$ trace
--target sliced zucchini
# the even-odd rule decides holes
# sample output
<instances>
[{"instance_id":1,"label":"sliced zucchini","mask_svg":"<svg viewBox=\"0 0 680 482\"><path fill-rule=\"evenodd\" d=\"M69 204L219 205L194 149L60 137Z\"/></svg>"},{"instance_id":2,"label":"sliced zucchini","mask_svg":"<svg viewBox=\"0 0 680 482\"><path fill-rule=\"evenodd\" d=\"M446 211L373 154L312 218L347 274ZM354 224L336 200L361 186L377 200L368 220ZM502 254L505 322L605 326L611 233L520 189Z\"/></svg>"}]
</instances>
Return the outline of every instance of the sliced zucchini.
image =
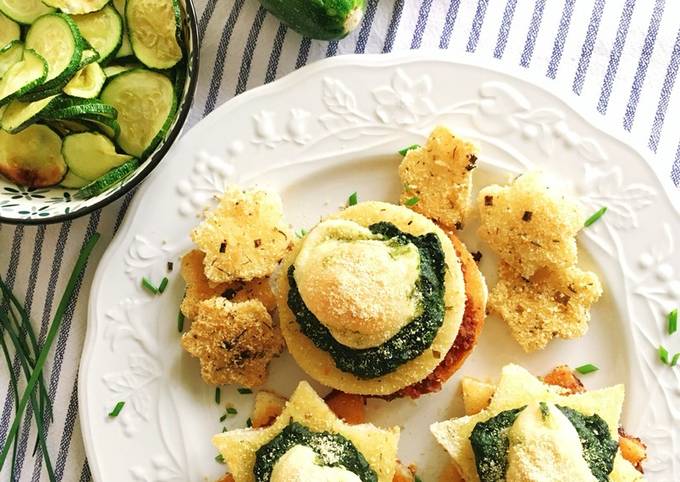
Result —
<instances>
[{"instance_id":1,"label":"sliced zucchini","mask_svg":"<svg viewBox=\"0 0 680 482\"><path fill-rule=\"evenodd\" d=\"M0 81L0 105L5 104L17 97L19 97L43 83L48 73L48 69L46 61L37 53L33 50L29 49L25 49L23 53L23 59L10 67Z\"/></svg>"},{"instance_id":2,"label":"sliced zucchini","mask_svg":"<svg viewBox=\"0 0 680 482\"><path fill-rule=\"evenodd\" d=\"M100 55L99 62L104 64L114 57L121 45L123 37L123 21L116 9L108 5L99 11L83 15L77 15L73 17L82 35Z\"/></svg>"},{"instance_id":3,"label":"sliced zucchini","mask_svg":"<svg viewBox=\"0 0 680 482\"><path fill-rule=\"evenodd\" d=\"M114 77L105 87L100 97L103 102L112 106L119 112L117 120L120 125L121 131L117 139L119 146L128 154L144 159L164 137L172 122L177 106L177 101L172 82L164 75L144 69L134 69Z\"/></svg>"},{"instance_id":4,"label":"sliced zucchini","mask_svg":"<svg viewBox=\"0 0 680 482\"><path fill-rule=\"evenodd\" d=\"M48 67L48 74L44 84L38 89L42 91L49 91L57 88L62 89L80 67L82 55L85 44L74 21L69 16L59 13L54 13L40 18L33 23L26 34L25 45L39 53L46 60Z\"/></svg>"},{"instance_id":5,"label":"sliced zucchini","mask_svg":"<svg viewBox=\"0 0 680 482\"><path fill-rule=\"evenodd\" d=\"M103 116L93 115L90 115L82 117L83 121L90 125L93 128L101 132L108 137L115 140L120 134L120 126L116 119Z\"/></svg>"},{"instance_id":6,"label":"sliced zucchini","mask_svg":"<svg viewBox=\"0 0 680 482\"><path fill-rule=\"evenodd\" d=\"M116 58L122 58L132 56L133 54L132 48L130 44L129 39L128 31L125 19L126 0L113 0L113 4L118 13L120 14L123 21L122 43L116 54Z\"/></svg>"},{"instance_id":7,"label":"sliced zucchini","mask_svg":"<svg viewBox=\"0 0 680 482\"><path fill-rule=\"evenodd\" d=\"M113 142L103 134L87 132L67 136L63 139L62 154L70 170L79 177L92 181L100 177L112 169L119 166L132 159L132 156L117 153Z\"/></svg>"},{"instance_id":8,"label":"sliced zucchini","mask_svg":"<svg viewBox=\"0 0 680 482\"><path fill-rule=\"evenodd\" d=\"M139 65L131 64L125 65L114 65L108 66L103 69L105 76L109 79L124 72L140 67Z\"/></svg>"},{"instance_id":9,"label":"sliced zucchini","mask_svg":"<svg viewBox=\"0 0 680 482\"><path fill-rule=\"evenodd\" d=\"M76 74L63 89L64 93L74 97L85 98L94 98L98 96L101 91L106 80L106 76L98 63L93 63L86 66L76 73Z\"/></svg>"},{"instance_id":10,"label":"sliced zucchini","mask_svg":"<svg viewBox=\"0 0 680 482\"><path fill-rule=\"evenodd\" d=\"M73 15L87 14L93 12L98 11L105 7L109 2L111 0L42 0L44 4L58 9L65 13Z\"/></svg>"},{"instance_id":11,"label":"sliced zucchini","mask_svg":"<svg viewBox=\"0 0 680 482\"><path fill-rule=\"evenodd\" d=\"M64 178L60 183L60 185L67 188L78 189L87 185L90 181L79 177L70 170L69 170Z\"/></svg>"},{"instance_id":12,"label":"sliced zucchini","mask_svg":"<svg viewBox=\"0 0 680 482\"><path fill-rule=\"evenodd\" d=\"M24 129L38 121L43 110L48 109L50 104L54 102L57 96L53 96L37 101L28 103L22 102L18 100L14 100L8 104L1 118L0 127L6 131L12 133L16 133Z\"/></svg>"},{"instance_id":13,"label":"sliced zucchini","mask_svg":"<svg viewBox=\"0 0 680 482\"><path fill-rule=\"evenodd\" d=\"M121 183L135 171L139 166L139 161L134 158L122 165L113 169L98 179L92 182L78 191L75 195L76 198L86 199L100 194L111 188L116 184Z\"/></svg>"},{"instance_id":14,"label":"sliced zucchini","mask_svg":"<svg viewBox=\"0 0 680 482\"><path fill-rule=\"evenodd\" d=\"M82 122L70 120L51 120L46 122L47 125L57 132L62 136L65 136L74 133L84 132L88 132L92 130L92 127L88 124Z\"/></svg>"},{"instance_id":15,"label":"sliced zucchini","mask_svg":"<svg viewBox=\"0 0 680 482\"><path fill-rule=\"evenodd\" d=\"M126 23L132 49L136 57L146 66L157 69L169 69L179 62L183 56L182 49L179 43L181 28L181 14L177 0L127 0L126 11Z\"/></svg>"},{"instance_id":16,"label":"sliced zucchini","mask_svg":"<svg viewBox=\"0 0 680 482\"><path fill-rule=\"evenodd\" d=\"M23 44L20 41L16 40L10 42L0 49L0 78L2 78L7 71L15 64L22 60L24 48Z\"/></svg>"},{"instance_id":17,"label":"sliced zucchini","mask_svg":"<svg viewBox=\"0 0 680 482\"><path fill-rule=\"evenodd\" d=\"M62 97L56 104L51 106L51 109L41 113L41 118L48 120L59 120L70 119L77 120L92 115L98 115L115 119L118 114L115 108L96 99L86 99L70 97Z\"/></svg>"},{"instance_id":18,"label":"sliced zucchini","mask_svg":"<svg viewBox=\"0 0 680 482\"><path fill-rule=\"evenodd\" d=\"M81 61L79 66L81 70L88 65L99 61L100 57L99 53L93 49L85 49L82 53Z\"/></svg>"},{"instance_id":19,"label":"sliced zucchini","mask_svg":"<svg viewBox=\"0 0 680 482\"><path fill-rule=\"evenodd\" d=\"M11 19L6 16L0 10L0 48L11 42L20 38L20 28L18 24Z\"/></svg>"},{"instance_id":20,"label":"sliced zucchini","mask_svg":"<svg viewBox=\"0 0 680 482\"><path fill-rule=\"evenodd\" d=\"M17 184L33 188L50 186L60 183L68 170L61 153L62 141L60 137L47 126L35 124L16 134L11 134L0 130L0 173Z\"/></svg>"},{"instance_id":21,"label":"sliced zucchini","mask_svg":"<svg viewBox=\"0 0 680 482\"><path fill-rule=\"evenodd\" d=\"M8 17L16 22L23 24L30 25L41 16L54 12L55 9L47 6L40 0L0 0L0 11Z\"/></svg>"},{"instance_id":22,"label":"sliced zucchini","mask_svg":"<svg viewBox=\"0 0 680 482\"><path fill-rule=\"evenodd\" d=\"M0 120L4 114L5 109L6 111L7 105L2 105L4 106L0 106Z\"/></svg>"}]
</instances>

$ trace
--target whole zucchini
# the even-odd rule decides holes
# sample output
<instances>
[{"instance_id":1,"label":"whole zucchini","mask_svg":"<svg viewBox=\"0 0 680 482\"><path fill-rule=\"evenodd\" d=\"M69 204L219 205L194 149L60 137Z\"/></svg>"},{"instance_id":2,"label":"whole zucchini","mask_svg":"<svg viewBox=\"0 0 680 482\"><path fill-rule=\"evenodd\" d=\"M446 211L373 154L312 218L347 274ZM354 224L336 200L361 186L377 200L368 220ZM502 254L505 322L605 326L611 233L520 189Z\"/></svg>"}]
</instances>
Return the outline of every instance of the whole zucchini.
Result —
<instances>
[{"instance_id":1,"label":"whole zucchini","mask_svg":"<svg viewBox=\"0 0 680 482\"><path fill-rule=\"evenodd\" d=\"M360 24L365 8L365 0L260 0L262 6L274 15L284 24L306 37L322 40L333 40L343 38Z\"/></svg>"}]
</instances>

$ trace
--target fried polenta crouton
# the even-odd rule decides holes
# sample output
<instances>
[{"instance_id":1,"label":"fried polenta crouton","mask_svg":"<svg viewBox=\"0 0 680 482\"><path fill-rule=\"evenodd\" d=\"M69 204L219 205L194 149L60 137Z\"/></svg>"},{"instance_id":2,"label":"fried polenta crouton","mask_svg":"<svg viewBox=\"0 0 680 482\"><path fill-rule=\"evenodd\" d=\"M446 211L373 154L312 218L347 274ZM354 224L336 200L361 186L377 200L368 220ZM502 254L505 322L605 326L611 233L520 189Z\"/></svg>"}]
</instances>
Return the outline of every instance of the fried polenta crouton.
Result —
<instances>
[{"instance_id":1,"label":"fried polenta crouton","mask_svg":"<svg viewBox=\"0 0 680 482\"><path fill-rule=\"evenodd\" d=\"M350 424L358 424L365 423L366 419L365 407L366 401L365 397L361 395L345 393L334 389L331 393L324 398L325 402L332 411L342 420Z\"/></svg>"},{"instance_id":2,"label":"fried polenta crouton","mask_svg":"<svg viewBox=\"0 0 680 482\"><path fill-rule=\"evenodd\" d=\"M262 428L271 425L278 416L283 412L287 399L273 392L261 390L255 394L253 410L251 416L251 423L253 428Z\"/></svg>"},{"instance_id":3,"label":"fried polenta crouton","mask_svg":"<svg viewBox=\"0 0 680 482\"><path fill-rule=\"evenodd\" d=\"M619 445L623 458L630 462L638 471L642 472L642 463L647 457L647 448L640 438L629 435L621 428L619 428Z\"/></svg>"},{"instance_id":4,"label":"fried polenta crouton","mask_svg":"<svg viewBox=\"0 0 680 482\"><path fill-rule=\"evenodd\" d=\"M461 381L461 388L465 414L468 415L474 415L487 407L496 389L495 385L470 377L464 377Z\"/></svg>"},{"instance_id":5,"label":"fried polenta crouton","mask_svg":"<svg viewBox=\"0 0 680 482\"><path fill-rule=\"evenodd\" d=\"M561 365L556 367L540 379L547 384L561 387L565 389L566 393L571 394L583 393L586 391L581 381L567 365Z\"/></svg>"},{"instance_id":6,"label":"fried polenta crouton","mask_svg":"<svg viewBox=\"0 0 680 482\"><path fill-rule=\"evenodd\" d=\"M557 271L542 269L528 280L517 273L506 263L500 263L499 268L499 281L489 295L489 307L508 324L514 338L527 353L544 348L554 337L569 339L580 337L587 331L591 305L599 299L602 294L602 287L598 278L594 273L571 267Z\"/></svg>"},{"instance_id":7,"label":"fried polenta crouton","mask_svg":"<svg viewBox=\"0 0 680 482\"><path fill-rule=\"evenodd\" d=\"M234 304L221 296L200 302L198 312L189 331L182 336L182 346L193 356L199 358L201 366L201 376L206 383L215 385L228 384L238 384L248 387L260 386L265 380L269 362L282 351L284 345L282 336L265 307L259 300L251 300Z\"/></svg>"},{"instance_id":8,"label":"fried polenta crouton","mask_svg":"<svg viewBox=\"0 0 680 482\"><path fill-rule=\"evenodd\" d=\"M547 186L539 173L533 172L522 175L509 186L494 185L486 187L480 191L477 201L482 221L477 235L489 244L502 260L512 266L518 273L527 278L543 267L558 269L574 265L577 261L577 248L575 236L582 227L585 219L580 204L552 190Z\"/></svg>"},{"instance_id":9,"label":"fried polenta crouton","mask_svg":"<svg viewBox=\"0 0 680 482\"><path fill-rule=\"evenodd\" d=\"M210 283L204 274L203 267L204 253L198 250L194 249L185 254L181 260L181 274L185 282L186 286L185 294L180 307L182 314L192 321L197 315L199 302L221 295L227 288L228 284L224 283Z\"/></svg>"},{"instance_id":10,"label":"fried polenta crouton","mask_svg":"<svg viewBox=\"0 0 680 482\"><path fill-rule=\"evenodd\" d=\"M205 276L211 281L217 283L249 280L269 276L290 247L292 238L290 228L284 221L281 199L274 193L263 191L232 189L225 192L216 208L206 213L206 219L192 231L191 237L201 251L205 252L204 265Z\"/></svg>"},{"instance_id":11,"label":"fried polenta crouton","mask_svg":"<svg viewBox=\"0 0 680 482\"><path fill-rule=\"evenodd\" d=\"M399 176L404 188L399 201L415 211L451 228L460 227L464 221L469 208L472 183L471 174L476 165L478 148L472 144L454 136L447 128L439 126L435 128L429 137L425 146L410 150L406 154L399 167Z\"/></svg>"},{"instance_id":12,"label":"fried polenta crouton","mask_svg":"<svg viewBox=\"0 0 680 482\"><path fill-rule=\"evenodd\" d=\"M239 302L246 301L250 299L259 299L271 314L276 308L276 300L270 285L268 278L258 278L248 282L218 283L211 282L205 277L203 261L205 254L195 249L183 255L181 262L181 273L186 285L186 291L180 307L182 314L191 321L198 315L198 306L203 301L221 295L230 301Z\"/></svg>"}]
</instances>

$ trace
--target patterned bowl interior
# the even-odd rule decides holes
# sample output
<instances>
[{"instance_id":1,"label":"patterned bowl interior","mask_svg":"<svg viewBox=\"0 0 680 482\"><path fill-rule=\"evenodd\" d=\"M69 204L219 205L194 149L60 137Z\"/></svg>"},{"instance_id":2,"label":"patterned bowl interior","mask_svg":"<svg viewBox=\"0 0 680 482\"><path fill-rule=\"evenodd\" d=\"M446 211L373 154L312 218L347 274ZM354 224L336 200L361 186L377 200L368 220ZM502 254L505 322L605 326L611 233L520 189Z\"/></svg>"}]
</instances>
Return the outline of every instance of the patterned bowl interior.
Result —
<instances>
[{"instance_id":1,"label":"patterned bowl interior","mask_svg":"<svg viewBox=\"0 0 680 482\"><path fill-rule=\"evenodd\" d=\"M195 92L199 53L198 44L196 15L192 0L179 0L182 11L185 52L184 65L186 80L180 96L177 115L166 137L133 175L98 196L82 200L74 197L76 190L57 186L46 188L28 188L16 185L0 175L0 223L21 224L44 224L64 221L78 217L105 206L137 186L160 162L178 137L187 118Z\"/></svg>"}]
</instances>

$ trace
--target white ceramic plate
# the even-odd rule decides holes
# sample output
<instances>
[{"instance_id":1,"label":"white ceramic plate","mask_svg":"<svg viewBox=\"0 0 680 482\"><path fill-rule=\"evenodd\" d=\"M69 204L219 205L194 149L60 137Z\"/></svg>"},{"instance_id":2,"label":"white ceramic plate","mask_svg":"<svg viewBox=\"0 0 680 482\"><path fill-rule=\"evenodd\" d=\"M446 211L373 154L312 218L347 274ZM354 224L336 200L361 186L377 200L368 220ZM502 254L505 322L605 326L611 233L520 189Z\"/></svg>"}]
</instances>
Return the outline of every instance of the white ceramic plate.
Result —
<instances>
[{"instance_id":1,"label":"white ceramic plate","mask_svg":"<svg viewBox=\"0 0 680 482\"><path fill-rule=\"evenodd\" d=\"M244 426L252 405L252 395L239 395L233 387L223 387L221 407L214 402L214 390L199 380L198 363L181 351L176 319L183 288L176 260L190 247L189 233L203 207L230 182L275 189L282 195L288 218L295 228L312 226L321 215L335 211L356 190L361 200L398 200L397 149L420 141L439 122L481 144L480 168L474 172L477 186L503 180L534 167L561 179L593 212L605 204L610 209L604 217L580 236L582 264L599 272L607 293L595 307L589 333L579 340L553 342L543 352L525 356L501 322L490 317L475 352L442 392L413 401L369 402L370 420L378 424L403 426L399 455L403 461L417 463L422 480L434 481L447 459L428 432L429 423L462 414L457 385L461 374L495 378L504 364L514 361L541 375L558 364L596 363L601 371L583 378L590 389L625 382L627 394L623 419L627 430L644 438L651 456L645 466L649 481L671 481L680 471L680 371L660 364L656 351L661 343L673 353L680 351L680 335L667 336L664 315L680 304L680 256L675 247L680 235L680 210L669 200L670 183L661 182L639 153L577 114L570 106L536 84L504 73L438 56L406 55L345 57L319 62L272 84L242 95L222 106L187 134L137 195L124 224L98 268L90 299L87 341L80 372L79 399L85 447L95 481L214 481L226 468L216 463L210 437L223 429ZM288 396L303 374L288 355L274 361L268 386ZM481 265L493 286L494 259L473 237L474 221L463 235L472 250L481 249L485 256ZM153 298L139 286L143 275L157 282L166 274L171 282L165 294ZM226 402L236 405L238 416L219 423ZM121 399L127 403L117 419L106 415ZM167 261L175 261L175 270L167 274Z\"/></svg>"}]
</instances>

